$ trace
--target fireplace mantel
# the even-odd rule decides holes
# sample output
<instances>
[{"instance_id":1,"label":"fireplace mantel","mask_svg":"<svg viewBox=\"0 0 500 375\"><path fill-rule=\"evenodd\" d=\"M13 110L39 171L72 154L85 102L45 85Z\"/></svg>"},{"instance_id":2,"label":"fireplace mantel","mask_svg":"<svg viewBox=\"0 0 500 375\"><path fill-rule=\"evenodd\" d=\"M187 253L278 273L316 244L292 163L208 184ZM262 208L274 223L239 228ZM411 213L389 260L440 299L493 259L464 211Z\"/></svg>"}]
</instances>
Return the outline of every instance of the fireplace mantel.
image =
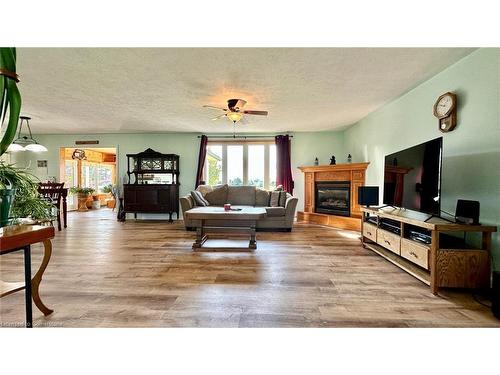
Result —
<instances>
[{"instance_id":1,"label":"fireplace mantel","mask_svg":"<svg viewBox=\"0 0 500 375\"><path fill-rule=\"evenodd\" d=\"M365 172L369 164L367 161L366 163L351 163L331 165L309 166L302 166L298 168L305 174L304 205L304 212L298 212L298 219L315 223L348 229L353 229L355 230L360 228L360 222L359 218L362 216L358 202L358 187L364 186L365 180ZM351 213L350 217L344 217L314 212L315 204L315 182L326 182L328 181L349 181L351 189L350 194L350 203Z\"/></svg>"},{"instance_id":2,"label":"fireplace mantel","mask_svg":"<svg viewBox=\"0 0 500 375\"><path fill-rule=\"evenodd\" d=\"M349 163L330 165L306 166L302 166L298 167L303 173L310 172L319 172L342 171L349 171L360 170L364 172L367 168L370 162L365 162L363 163Z\"/></svg>"}]
</instances>

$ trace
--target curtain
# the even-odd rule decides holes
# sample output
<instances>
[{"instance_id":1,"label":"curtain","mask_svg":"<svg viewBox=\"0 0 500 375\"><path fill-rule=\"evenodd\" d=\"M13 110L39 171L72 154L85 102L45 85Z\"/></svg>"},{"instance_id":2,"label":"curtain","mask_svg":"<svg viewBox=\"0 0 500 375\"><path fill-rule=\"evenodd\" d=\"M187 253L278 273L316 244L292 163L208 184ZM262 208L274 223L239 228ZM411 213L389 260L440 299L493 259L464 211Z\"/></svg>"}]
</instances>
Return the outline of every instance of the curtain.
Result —
<instances>
[{"instance_id":1,"label":"curtain","mask_svg":"<svg viewBox=\"0 0 500 375\"><path fill-rule=\"evenodd\" d=\"M195 189L202 183L203 175L203 170L205 162L207 149L208 138L205 134L201 136L200 144L197 173L196 178Z\"/></svg>"},{"instance_id":2,"label":"curtain","mask_svg":"<svg viewBox=\"0 0 500 375\"><path fill-rule=\"evenodd\" d=\"M292 175L291 165L290 150L290 139L288 135L279 135L275 137L276 151L276 165L277 170L276 173L276 185L283 185L284 190L291 194L293 193L294 183Z\"/></svg>"}]
</instances>

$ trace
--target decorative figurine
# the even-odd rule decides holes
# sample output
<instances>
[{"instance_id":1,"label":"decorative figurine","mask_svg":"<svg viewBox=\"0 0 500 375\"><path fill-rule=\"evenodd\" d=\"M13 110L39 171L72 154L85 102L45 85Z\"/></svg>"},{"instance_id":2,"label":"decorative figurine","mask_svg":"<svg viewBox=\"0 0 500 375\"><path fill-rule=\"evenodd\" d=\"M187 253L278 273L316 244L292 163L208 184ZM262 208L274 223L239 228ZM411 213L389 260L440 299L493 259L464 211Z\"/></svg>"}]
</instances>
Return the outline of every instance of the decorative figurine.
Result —
<instances>
[{"instance_id":1,"label":"decorative figurine","mask_svg":"<svg viewBox=\"0 0 500 375\"><path fill-rule=\"evenodd\" d=\"M317 157L315 159L314 165L317 166L319 165L319 161Z\"/></svg>"},{"instance_id":2,"label":"decorative figurine","mask_svg":"<svg viewBox=\"0 0 500 375\"><path fill-rule=\"evenodd\" d=\"M334 155L333 154L330 160L330 165L336 165L336 159Z\"/></svg>"},{"instance_id":3,"label":"decorative figurine","mask_svg":"<svg viewBox=\"0 0 500 375\"><path fill-rule=\"evenodd\" d=\"M347 161L349 163L351 163L352 162L352 158L351 154L348 154Z\"/></svg>"}]
</instances>

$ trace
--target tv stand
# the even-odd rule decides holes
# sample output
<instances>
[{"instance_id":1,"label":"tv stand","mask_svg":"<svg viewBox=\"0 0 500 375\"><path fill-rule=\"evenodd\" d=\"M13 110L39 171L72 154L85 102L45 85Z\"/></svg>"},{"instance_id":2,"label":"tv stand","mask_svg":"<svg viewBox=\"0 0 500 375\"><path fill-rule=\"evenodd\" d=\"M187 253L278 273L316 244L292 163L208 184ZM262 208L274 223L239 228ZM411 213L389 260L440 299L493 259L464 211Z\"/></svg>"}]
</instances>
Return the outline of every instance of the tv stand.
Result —
<instances>
[{"instance_id":1,"label":"tv stand","mask_svg":"<svg viewBox=\"0 0 500 375\"><path fill-rule=\"evenodd\" d=\"M431 215L423 221L425 222L429 222L427 221L433 218L436 218L447 221L447 222L451 223L455 223L454 221L444 218L444 217L433 214L429 214Z\"/></svg>"},{"instance_id":2,"label":"tv stand","mask_svg":"<svg viewBox=\"0 0 500 375\"><path fill-rule=\"evenodd\" d=\"M461 288L490 288L490 280L491 234L497 231L496 226L470 225L449 222L442 218L432 217L420 212L405 209L371 208L364 207L360 210L364 213L361 224L361 239L363 247L368 248L423 282L429 285L432 293L437 295L440 287ZM450 242L445 232L482 232L482 242L480 248L468 246L465 242ZM427 244L410 239L409 230L417 228L429 232L431 237L431 243ZM399 223L400 229L399 234L379 228L383 218L390 219ZM377 217L377 225L365 221L365 214Z\"/></svg>"}]
</instances>

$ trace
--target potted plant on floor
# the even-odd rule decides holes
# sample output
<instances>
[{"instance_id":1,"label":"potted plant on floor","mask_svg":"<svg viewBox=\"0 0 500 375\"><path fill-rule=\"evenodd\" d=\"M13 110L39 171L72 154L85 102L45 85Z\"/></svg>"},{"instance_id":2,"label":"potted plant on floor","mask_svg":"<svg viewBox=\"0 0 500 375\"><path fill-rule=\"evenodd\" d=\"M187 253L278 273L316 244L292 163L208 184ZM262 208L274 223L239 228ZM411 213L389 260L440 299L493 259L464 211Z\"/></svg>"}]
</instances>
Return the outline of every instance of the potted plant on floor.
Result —
<instances>
[{"instance_id":1,"label":"potted plant on floor","mask_svg":"<svg viewBox=\"0 0 500 375\"><path fill-rule=\"evenodd\" d=\"M87 205L87 201L90 195L94 193L95 189L88 187L82 187L76 186L70 188L70 194L76 194L78 199L78 211L81 212L88 211Z\"/></svg>"},{"instance_id":2,"label":"potted plant on floor","mask_svg":"<svg viewBox=\"0 0 500 375\"><path fill-rule=\"evenodd\" d=\"M108 208L112 208L114 209L116 205L116 201L114 192L116 189L116 187L111 184L108 184L102 188L103 193L104 193L108 194L108 198L106 200L106 205Z\"/></svg>"}]
</instances>

